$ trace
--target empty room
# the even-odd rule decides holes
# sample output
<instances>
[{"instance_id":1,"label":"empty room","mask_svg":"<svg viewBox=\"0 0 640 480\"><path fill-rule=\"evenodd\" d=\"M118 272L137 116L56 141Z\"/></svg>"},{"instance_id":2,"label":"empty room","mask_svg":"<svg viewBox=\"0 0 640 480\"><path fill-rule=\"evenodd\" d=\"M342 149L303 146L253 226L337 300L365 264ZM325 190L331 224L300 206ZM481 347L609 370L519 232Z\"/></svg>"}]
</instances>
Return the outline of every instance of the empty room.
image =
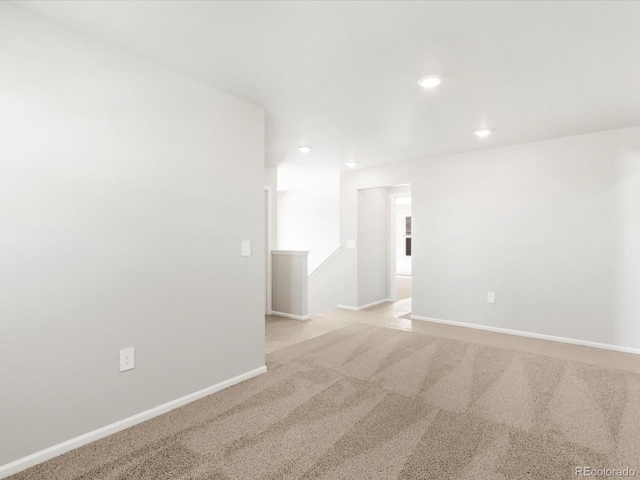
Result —
<instances>
[{"instance_id":1,"label":"empty room","mask_svg":"<svg viewBox=\"0 0 640 480\"><path fill-rule=\"evenodd\" d=\"M318 479L548 480L640 478L640 1L374 1L0 0L0 476L3 480L259 480Z\"/></svg>"}]
</instances>

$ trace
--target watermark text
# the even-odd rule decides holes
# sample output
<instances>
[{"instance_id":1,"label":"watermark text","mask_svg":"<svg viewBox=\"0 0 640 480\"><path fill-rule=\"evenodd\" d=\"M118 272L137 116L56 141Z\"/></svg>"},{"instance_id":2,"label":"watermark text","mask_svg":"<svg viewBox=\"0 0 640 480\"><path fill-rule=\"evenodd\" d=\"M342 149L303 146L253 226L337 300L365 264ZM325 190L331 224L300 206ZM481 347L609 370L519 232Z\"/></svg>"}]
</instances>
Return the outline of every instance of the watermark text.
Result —
<instances>
[{"instance_id":1,"label":"watermark text","mask_svg":"<svg viewBox=\"0 0 640 480\"><path fill-rule=\"evenodd\" d=\"M609 468L607 467L595 468L587 466L576 466L574 470L575 477L588 478L613 478L617 477L621 478L632 477L636 477L636 470L629 467L623 468Z\"/></svg>"}]
</instances>

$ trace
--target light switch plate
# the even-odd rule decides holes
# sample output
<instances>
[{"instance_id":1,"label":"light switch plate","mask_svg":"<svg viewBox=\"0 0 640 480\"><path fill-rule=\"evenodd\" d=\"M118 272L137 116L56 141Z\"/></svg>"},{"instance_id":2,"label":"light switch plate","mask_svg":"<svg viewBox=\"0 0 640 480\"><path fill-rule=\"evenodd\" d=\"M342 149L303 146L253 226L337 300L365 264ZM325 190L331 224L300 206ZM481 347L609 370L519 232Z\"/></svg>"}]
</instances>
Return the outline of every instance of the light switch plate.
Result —
<instances>
[{"instance_id":1,"label":"light switch plate","mask_svg":"<svg viewBox=\"0 0 640 480\"><path fill-rule=\"evenodd\" d=\"M247 256L251 256L251 241L249 240L243 240L241 243L242 256L246 257Z\"/></svg>"},{"instance_id":2,"label":"light switch plate","mask_svg":"<svg viewBox=\"0 0 640 480\"><path fill-rule=\"evenodd\" d=\"M487 295L487 302L490 303L495 303L495 293L493 292L488 292Z\"/></svg>"},{"instance_id":3,"label":"light switch plate","mask_svg":"<svg viewBox=\"0 0 640 480\"><path fill-rule=\"evenodd\" d=\"M356 248L356 240L347 240L346 244L347 248L352 249Z\"/></svg>"}]
</instances>

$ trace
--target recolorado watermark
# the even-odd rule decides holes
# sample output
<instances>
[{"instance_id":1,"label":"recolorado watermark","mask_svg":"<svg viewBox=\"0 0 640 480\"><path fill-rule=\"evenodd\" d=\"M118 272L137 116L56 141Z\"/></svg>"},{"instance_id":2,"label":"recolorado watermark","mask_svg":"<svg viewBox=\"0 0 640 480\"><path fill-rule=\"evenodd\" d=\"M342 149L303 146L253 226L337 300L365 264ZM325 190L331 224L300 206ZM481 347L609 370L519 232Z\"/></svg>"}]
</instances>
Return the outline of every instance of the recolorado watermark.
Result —
<instances>
[{"instance_id":1,"label":"recolorado watermark","mask_svg":"<svg viewBox=\"0 0 640 480\"><path fill-rule=\"evenodd\" d=\"M582 478L617 478L636 477L636 470L629 467L623 468L610 468L606 467L596 468L585 466L576 466L574 469L574 476Z\"/></svg>"}]
</instances>

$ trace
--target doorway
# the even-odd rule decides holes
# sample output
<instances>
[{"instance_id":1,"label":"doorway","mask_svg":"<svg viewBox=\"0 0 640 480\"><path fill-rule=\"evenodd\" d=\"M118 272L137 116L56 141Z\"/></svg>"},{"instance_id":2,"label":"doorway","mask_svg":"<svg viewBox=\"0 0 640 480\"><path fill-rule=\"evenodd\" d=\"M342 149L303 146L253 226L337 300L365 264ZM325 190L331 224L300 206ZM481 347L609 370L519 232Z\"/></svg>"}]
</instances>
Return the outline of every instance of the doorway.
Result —
<instances>
[{"instance_id":1,"label":"doorway","mask_svg":"<svg viewBox=\"0 0 640 480\"><path fill-rule=\"evenodd\" d=\"M411 261L413 250L411 206L411 184L397 186L377 187L358 190L357 259L357 286L358 310L365 310L372 313L392 316L398 318L407 316L411 313L412 268Z\"/></svg>"},{"instance_id":2,"label":"doorway","mask_svg":"<svg viewBox=\"0 0 640 480\"><path fill-rule=\"evenodd\" d=\"M392 234L395 235L395 252L391 252L391 255L395 255L395 278L396 282L395 291L395 301L411 299L412 275L412 247L413 249L412 234L411 196L394 196L395 208L394 218L392 219L391 226L393 230Z\"/></svg>"}]
</instances>

